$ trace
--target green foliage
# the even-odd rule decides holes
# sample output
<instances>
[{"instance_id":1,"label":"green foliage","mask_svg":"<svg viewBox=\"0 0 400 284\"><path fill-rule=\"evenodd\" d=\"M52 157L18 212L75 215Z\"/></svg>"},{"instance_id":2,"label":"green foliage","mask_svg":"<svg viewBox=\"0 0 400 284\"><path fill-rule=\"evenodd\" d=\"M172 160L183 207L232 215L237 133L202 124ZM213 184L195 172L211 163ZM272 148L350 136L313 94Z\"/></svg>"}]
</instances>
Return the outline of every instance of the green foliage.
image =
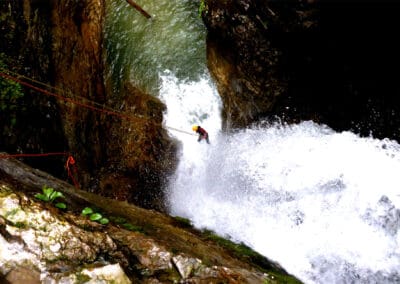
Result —
<instances>
[{"instance_id":1,"label":"green foliage","mask_svg":"<svg viewBox=\"0 0 400 284\"><path fill-rule=\"evenodd\" d=\"M286 275L281 273L273 272L271 272L271 271L267 273L267 279L264 280L264 284L275 284L279 283L286 284L302 284L302 282L290 275Z\"/></svg>"},{"instance_id":2,"label":"green foliage","mask_svg":"<svg viewBox=\"0 0 400 284\"><path fill-rule=\"evenodd\" d=\"M18 228L23 229L28 227L27 223L18 221L19 222L17 222L13 225Z\"/></svg>"},{"instance_id":3,"label":"green foliage","mask_svg":"<svg viewBox=\"0 0 400 284\"><path fill-rule=\"evenodd\" d=\"M82 211L82 215L86 216L87 215L94 213L95 212L91 209L93 208L87 207L85 207Z\"/></svg>"},{"instance_id":4,"label":"green foliage","mask_svg":"<svg viewBox=\"0 0 400 284\"><path fill-rule=\"evenodd\" d=\"M16 111L19 104L20 100L24 95L20 84L10 80L0 77L0 112L8 114L7 120L8 126L11 130L15 125L17 120L16 115ZM0 73L9 68L7 67L6 60L6 56L2 53L0 53Z\"/></svg>"},{"instance_id":5,"label":"green foliage","mask_svg":"<svg viewBox=\"0 0 400 284\"><path fill-rule=\"evenodd\" d=\"M98 221L99 223L103 225L110 223L109 222L109 220L107 218L103 217L99 220Z\"/></svg>"},{"instance_id":6,"label":"green foliage","mask_svg":"<svg viewBox=\"0 0 400 284\"><path fill-rule=\"evenodd\" d=\"M44 193L39 193L35 195L35 197L41 200L48 202L52 202L57 198L62 198L64 197L62 193L54 190L55 189L45 186L43 186L42 191Z\"/></svg>"},{"instance_id":7,"label":"green foliage","mask_svg":"<svg viewBox=\"0 0 400 284\"><path fill-rule=\"evenodd\" d=\"M205 0L200 0L200 2L198 12L198 16L201 17L203 13L203 12L207 13L208 8L205 2Z\"/></svg>"},{"instance_id":8,"label":"green foliage","mask_svg":"<svg viewBox=\"0 0 400 284\"><path fill-rule=\"evenodd\" d=\"M35 194L35 196L36 198L46 202L52 203L58 198L65 198L63 194L60 192L56 191L52 188L45 186L43 186L42 191L42 193ZM66 209L67 207L65 203L59 202L55 204L56 207L62 209Z\"/></svg>"},{"instance_id":9,"label":"green foliage","mask_svg":"<svg viewBox=\"0 0 400 284\"><path fill-rule=\"evenodd\" d=\"M137 226L133 225L126 220L125 218L117 216L110 216L110 219L104 217L101 212L97 212L90 207L86 207L82 210L81 214L84 216L88 216L91 221L94 221L104 225L109 223L110 221L128 230L138 232L144 232L142 227Z\"/></svg>"},{"instance_id":10,"label":"green foliage","mask_svg":"<svg viewBox=\"0 0 400 284\"><path fill-rule=\"evenodd\" d=\"M88 207L85 207L82 211L82 215L84 216L88 216L91 221L95 221L103 225L110 223L108 222L110 221L101 214L102 213L95 212L92 208Z\"/></svg>"},{"instance_id":11,"label":"green foliage","mask_svg":"<svg viewBox=\"0 0 400 284\"><path fill-rule=\"evenodd\" d=\"M103 217L103 219L102 217L99 221L100 224L104 225L109 223L109 220L108 219Z\"/></svg>"},{"instance_id":12,"label":"green foliage","mask_svg":"<svg viewBox=\"0 0 400 284\"><path fill-rule=\"evenodd\" d=\"M244 256L248 256L257 255L257 253L247 246L243 244L238 244L217 235L212 231L208 230L204 230L202 235L207 239L213 241L221 246L226 248L232 251L235 255L240 256L238 255Z\"/></svg>"},{"instance_id":13,"label":"green foliage","mask_svg":"<svg viewBox=\"0 0 400 284\"><path fill-rule=\"evenodd\" d=\"M110 219L113 222L117 224L122 224L126 223L127 220L125 218L121 217L118 216L118 217L111 216Z\"/></svg>"},{"instance_id":14,"label":"green foliage","mask_svg":"<svg viewBox=\"0 0 400 284\"><path fill-rule=\"evenodd\" d=\"M99 213L94 213L90 215L90 220L93 221L97 221L101 219L102 217L103 216Z\"/></svg>"},{"instance_id":15,"label":"green foliage","mask_svg":"<svg viewBox=\"0 0 400 284\"><path fill-rule=\"evenodd\" d=\"M143 228L138 226L133 225L130 223L126 223L122 224L123 227L128 230L136 232L143 232Z\"/></svg>"},{"instance_id":16,"label":"green foliage","mask_svg":"<svg viewBox=\"0 0 400 284\"><path fill-rule=\"evenodd\" d=\"M90 276L87 275L82 273L77 273L76 276L76 280L77 284L80 284L87 283L91 280Z\"/></svg>"},{"instance_id":17,"label":"green foliage","mask_svg":"<svg viewBox=\"0 0 400 284\"><path fill-rule=\"evenodd\" d=\"M240 259L242 259L252 263L258 266L262 270L266 272L269 276L269 278L265 280L265 283L281 283L296 284L301 283L299 280L292 276L287 274L271 262L266 258L260 254L256 252L246 245L242 243L238 244L217 235L212 231L208 230L204 230L202 233L203 238L207 240L211 240L220 246L225 248L229 250L231 254Z\"/></svg>"},{"instance_id":18,"label":"green foliage","mask_svg":"<svg viewBox=\"0 0 400 284\"><path fill-rule=\"evenodd\" d=\"M59 202L60 203L56 203L55 206L56 207L62 209L66 209L67 207L65 203Z\"/></svg>"},{"instance_id":19,"label":"green foliage","mask_svg":"<svg viewBox=\"0 0 400 284\"><path fill-rule=\"evenodd\" d=\"M11 210L6 212L5 217L8 218L8 217L16 215L20 210L19 208L15 208Z\"/></svg>"},{"instance_id":20,"label":"green foliage","mask_svg":"<svg viewBox=\"0 0 400 284\"><path fill-rule=\"evenodd\" d=\"M192 228L193 226L190 220L189 219L178 216L174 216L173 218L177 221L177 225L183 228Z\"/></svg>"},{"instance_id":21,"label":"green foliage","mask_svg":"<svg viewBox=\"0 0 400 284\"><path fill-rule=\"evenodd\" d=\"M131 231L144 233L144 229L142 227L133 225L126 220L125 218L117 216L118 217L112 216L111 215L110 220L118 225L119 225L124 228Z\"/></svg>"}]
</instances>

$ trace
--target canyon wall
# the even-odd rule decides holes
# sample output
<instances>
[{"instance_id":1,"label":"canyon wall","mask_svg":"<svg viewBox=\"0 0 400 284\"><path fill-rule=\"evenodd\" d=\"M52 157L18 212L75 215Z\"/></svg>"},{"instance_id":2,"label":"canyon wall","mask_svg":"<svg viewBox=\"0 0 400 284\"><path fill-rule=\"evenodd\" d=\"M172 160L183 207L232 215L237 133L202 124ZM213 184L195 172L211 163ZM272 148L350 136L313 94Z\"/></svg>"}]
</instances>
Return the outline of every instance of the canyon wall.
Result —
<instances>
[{"instance_id":1,"label":"canyon wall","mask_svg":"<svg viewBox=\"0 0 400 284\"><path fill-rule=\"evenodd\" d=\"M399 49L400 45L394 36L397 32L396 15L399 5L391 1L325 1L311 0L289 1L228 0L224 1L207 0L202 16L208 30L208 66L215 80L224 103L223 117L225 130L230 130L247 126L265 119L270 120L278 118L287 122L296 122L302 120L311 120L328 125L338 131L351 130L362 135L372 135L378 138L386 137L399 140L400 111L400 89L396 81L396 70L400 60Z\"/></svg>"},{"instance_id":2,"label":"canyon wall","mask_svg":"<svg viewBox=\"0 0 400 284\"><path fill-rule=\"evenodd\" d=\"M50 91L69 99L59 99L25 87L23 96L18 105L16 125L11 130L5 122L0 126L7 132L0 144L4 151L24 153L68 152L76 159L76 169L74 177L82 188L118 199L131 201L141 206L163 210L163 194L162 189L167 175L175 169L175 142L170 139L162 126L162 112L165 107L159 100L143 92L128 82L120 82L123 87L119 93L113 93L108 85L113 83L104 81L104 70L103 29L105 13L105 0L88 0L84 1L62 0L55 1L37 0L11 1L7 0L0 3L0 14L1 20L0 52L6 55L10 70L51 86ZM68 178L64 165L67 157L49 159L24 159L27 163L47 171L59 177ZM99 111L85 105L113 111Z\"/></svg>"}]
</instances>

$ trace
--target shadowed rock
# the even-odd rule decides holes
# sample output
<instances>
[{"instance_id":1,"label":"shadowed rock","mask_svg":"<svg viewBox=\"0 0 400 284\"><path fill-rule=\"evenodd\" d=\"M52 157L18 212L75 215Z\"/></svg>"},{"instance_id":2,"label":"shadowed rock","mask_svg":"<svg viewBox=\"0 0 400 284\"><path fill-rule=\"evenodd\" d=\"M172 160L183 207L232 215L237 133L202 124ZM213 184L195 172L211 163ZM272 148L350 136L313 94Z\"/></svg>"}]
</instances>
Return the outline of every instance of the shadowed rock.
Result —
<instances>
[{"instance_id":1,"label":"shadowed rock","mask_svg":"<svg viewBox=\"0 0 400 284\"><path fill-rule=\"evenodd\" d=\"M0 263L5 264L0 267L0 274L7 275L16 269L32 269L40 274L41 279L61 281L73 281L77 279L111 279L109 277L120 277L122 283L134 282L147 283L158 280L162 283L178 282L239 283L277 283L284 281L299 282L276 263L261 256L240 254L207 238L203 233L190 227L184 229L178 225L177 219L152 211L76 189L65 183L43 172L29 167L15 160L0 159L0 220L5 220L0 223ZM44 184L64 194L64 201L67 206L65 210L58 209L50 202L41 202L34 196ZM110 220L107 225L102 225L81 214L83 208L89 206Z\"/></svg>"}]
</instances>

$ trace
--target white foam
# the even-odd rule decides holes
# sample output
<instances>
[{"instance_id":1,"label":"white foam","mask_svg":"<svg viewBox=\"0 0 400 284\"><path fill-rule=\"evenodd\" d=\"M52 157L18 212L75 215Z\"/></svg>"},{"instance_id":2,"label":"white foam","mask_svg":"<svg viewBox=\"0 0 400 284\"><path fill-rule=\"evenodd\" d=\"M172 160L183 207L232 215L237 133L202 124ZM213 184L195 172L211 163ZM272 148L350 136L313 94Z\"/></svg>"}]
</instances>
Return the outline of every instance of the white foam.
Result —
<instances>
[{"instance_id":1,"label":"white foam","mask_svg":"<svg viewBox=\"0 0 400 284\"><path fill-rule=\"evenodd\" d=\"M211 146L196 142L196 137L170 132L183 142L180 163L169 188L169 202L171 214L189 218L198 227L211 229L222 235L230 236L233 240L243 242L268 257L277 261L291 273L307 283L336 283L365 282L394 283L400 280L400 246L399 242L400 212L400 147L395 141L361 138L350 132L337 133L327 127L310 122L303 122L297 125L285 126L277 124L272 126L248 129L229 136L220 133L220 104L218 96L206 77L199 82L180 83L170 74L164 76L161 94L168 107L166 124L188 130L192 123L200 122L211 134Z\"/></svg>"}]
</instances>

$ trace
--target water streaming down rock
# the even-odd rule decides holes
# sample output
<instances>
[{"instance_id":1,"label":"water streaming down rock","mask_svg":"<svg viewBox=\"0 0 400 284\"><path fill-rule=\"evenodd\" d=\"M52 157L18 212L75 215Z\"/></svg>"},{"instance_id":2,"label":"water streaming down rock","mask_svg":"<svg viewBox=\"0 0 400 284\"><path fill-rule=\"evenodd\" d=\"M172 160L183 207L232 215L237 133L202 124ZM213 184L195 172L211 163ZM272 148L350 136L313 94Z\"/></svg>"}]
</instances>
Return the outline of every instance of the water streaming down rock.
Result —
<instances>
[{"instance_id":1,"label":"water streaming down rock","mask_svg":"<svg viewBox=\"0 0 400 284\"><path fill-rule=\"evenodd\" d=\"M158 95L160 84L159 73L169 69L180 79L197 80L206 67L205 39L206 31L197 13L197 1L185 0L163 0L159 1L147 0L140 1L140 5L153 16L150 20L144 17L124 1L112 0L107 2L107 14L105 30L105 43L107 52L106 56L109 64L108 76L112 76L115 81L129 80L139 87L151 94Z\"/></svg>"},{"instance_id":2,"label":"water streaming down rock","mask_svg":"<svg viewBox=\"0 0 400 284\"><path fill-rule=\"evenodd\" d=\"M195 122L201 125L210 132L211 145L196 142L196 137L171 131L182 143L178 170L171 178L168 203L172 214L190 218L197 227L211 229L236 241L243 242L266 256L279 262L289 271L307 283L395 283L400 281L400 236L398 231L400 222L400 180L397 176L400 169L400 147L396 142L369 138L361 138L349 132L337 133L327 127L308 122L290 126L276 124L248 129L229 135L221 133L220 100L206 72L204 50L204 31L190 1L150 1L143 1L142 5L149 12L156 15L152 21L130 14L123 5L113 1L112 8L114 25L108 25L108 46L113 74L121 78L127 76L153 94L158 95L167 105L168 110L165 116L165 124L188 131ZM167 36L159 37L151 36L170 32Z\"/></svg>"},{"instance_id":3,"label":"water streaming down rock","mask_svg":"<svg viewBox=\"0 0 400 284\"><path fill-rule=\"evenodd\" d=\"M400 263L399 234L400 216L399 172L400 168L400 146L394 142L359 137L349 132L336 133L326 127L309 122L303 122L298 125L288 126L276 125L245 130L230 136L220 134L209 148L198 147L195 155L183 150L180 164L170 187L170 204L172 213L191 219L197 227L211 229L236 241L245 243L261 253L278 261L289 271L307 283L398 283Z\"/></svg>"}]
</instances>

